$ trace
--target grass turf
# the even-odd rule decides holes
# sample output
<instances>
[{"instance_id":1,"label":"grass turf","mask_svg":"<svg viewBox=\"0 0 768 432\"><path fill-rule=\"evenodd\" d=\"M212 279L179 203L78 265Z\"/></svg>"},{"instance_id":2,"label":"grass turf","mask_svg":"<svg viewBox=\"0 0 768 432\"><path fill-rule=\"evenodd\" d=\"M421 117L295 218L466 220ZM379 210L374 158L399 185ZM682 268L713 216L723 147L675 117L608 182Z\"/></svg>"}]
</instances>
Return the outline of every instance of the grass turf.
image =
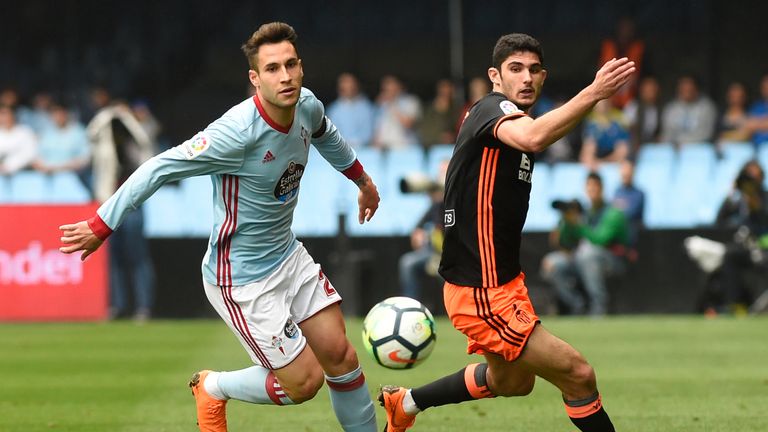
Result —
<instances>
[{"instance_id":1,"label":"grass turf","mask_svg":"<svg viewBox=\"0 0 768 432\"><path fill-rule=\"evenodd\" d=\"M2 324L0 332L0 431L101 431L196 431L193 399L186 384L192 372L202 368L237 369L249 365L249 358L223 323L218 321L154 321L142 326L127 322L84 324ZM768 431L768 318L706 320L699 317L622 317L597 320L544 317L545 326L580 350L595 367L606 407L619 431ZM531 396L520 398L499 398L428 410L419 416L414 431L462 431L474 429L520 431L575 431L565 415L557 389L539 379ZM372 393L382 384L420 385L481 359L465 355L465 340L445 319L438 322L438 343L430 359L412 371L390 371L374 364L361 348L359 319L348 321L348 334L358 350ZM283 407L255 406L234 401L228 405L230 431L339 431L325 389L315 399L299 406ZM377 405L378 422L383 425L384 415Z\"/></svg>"}]
</instances>

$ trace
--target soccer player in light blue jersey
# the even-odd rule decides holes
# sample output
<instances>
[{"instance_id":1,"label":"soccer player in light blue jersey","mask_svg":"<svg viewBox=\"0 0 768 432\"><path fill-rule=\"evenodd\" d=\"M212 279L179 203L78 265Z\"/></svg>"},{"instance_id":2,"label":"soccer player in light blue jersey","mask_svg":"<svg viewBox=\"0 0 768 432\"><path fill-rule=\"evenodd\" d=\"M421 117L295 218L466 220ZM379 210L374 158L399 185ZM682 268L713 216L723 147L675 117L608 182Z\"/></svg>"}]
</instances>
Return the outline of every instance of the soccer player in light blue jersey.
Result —
<instances>
[{"instance_id":1,"label":"soccer player in light blue jersey","mask_svg":"<svg viewBox=\"0 0 768 432\"><path fill-rule=\"evenodd\" d=\"M262 25L242 47L250 64L249 79L256 88L256 95L235 106L188 141L145 162L89 220L61 226L64 253L82 252L82 259L93 253L121 222L129 211L137 208L164 183L192 176L209 175L213 183L214 224L202 266L204 285L208 299L245 348L256 365L232 372L199 371L189 383L196 400L200 431L227 431L225 405L230 398L257 404L293 405L313 398L325 379L330 391L333 408L344 431L374 431L376 427L375 411L355 351L346 336L338 293L290 229L300 183L307 161L309 144L316 146L322 157L358 185L359 223L371 220L379 205L378 190L332 123L325 117L323 105L309 90L302 88L303 70L295 44L297 36L291 26L278 22Z\"/></svg>"}]
</instances>

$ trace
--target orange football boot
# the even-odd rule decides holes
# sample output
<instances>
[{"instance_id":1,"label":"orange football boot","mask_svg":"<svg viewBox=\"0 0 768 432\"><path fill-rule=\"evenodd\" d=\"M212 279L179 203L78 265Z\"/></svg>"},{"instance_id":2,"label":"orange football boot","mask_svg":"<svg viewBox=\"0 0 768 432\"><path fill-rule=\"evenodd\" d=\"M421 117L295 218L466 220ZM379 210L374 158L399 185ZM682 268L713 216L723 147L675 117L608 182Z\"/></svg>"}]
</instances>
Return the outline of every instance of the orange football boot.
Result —
<instances>
[{"instance_id":1,"label":"orange football boot","mask_svg":"<svg viewBox=\"0 0 768 432\"><path fill-rule=\"evenodd\" d=\"M406 414L403 408L403 399L407 392L406 388L388 385L381 388L378 396L378 400L385 410L387 417L387 424L383 432L402 432L412 427L415 421L415 415L410 415Z\"/></svg>"},{"instance_id":2,"label":"orange football boot","mask_svg":"<svg viewBox=\"0 0 768 432\"><path fill-rule=\"evenodd\" d=\"M197 412L197 423L201 432L227 432L226 409L227 400L220 400L213 397L206 391L203 384L205 379L211 370L204 370L194 374L189 382L189 386L196 400Z\"/></svg>"}]
</instances>

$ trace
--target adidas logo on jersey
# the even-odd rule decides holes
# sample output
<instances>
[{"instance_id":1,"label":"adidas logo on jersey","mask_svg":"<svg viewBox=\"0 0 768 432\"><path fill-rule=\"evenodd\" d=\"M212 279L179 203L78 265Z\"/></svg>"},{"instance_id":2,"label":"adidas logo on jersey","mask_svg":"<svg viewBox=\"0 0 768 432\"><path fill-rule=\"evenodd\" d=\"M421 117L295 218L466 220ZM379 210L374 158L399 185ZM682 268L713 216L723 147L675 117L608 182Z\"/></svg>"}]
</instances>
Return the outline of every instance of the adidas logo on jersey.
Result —
<instances>
[{"instance_id":1,"label":"adidas logo on jersey","mask_svg":"<svg viewBox=\"0 0 768 432\"><path fill-rule=\"evenodd\" d=\"M262 158L262 163L266 163L275 160L275 158L273 154L272 154L270 150L268 150L265 155L263 159Z\"/></svg>"}]
</instances>

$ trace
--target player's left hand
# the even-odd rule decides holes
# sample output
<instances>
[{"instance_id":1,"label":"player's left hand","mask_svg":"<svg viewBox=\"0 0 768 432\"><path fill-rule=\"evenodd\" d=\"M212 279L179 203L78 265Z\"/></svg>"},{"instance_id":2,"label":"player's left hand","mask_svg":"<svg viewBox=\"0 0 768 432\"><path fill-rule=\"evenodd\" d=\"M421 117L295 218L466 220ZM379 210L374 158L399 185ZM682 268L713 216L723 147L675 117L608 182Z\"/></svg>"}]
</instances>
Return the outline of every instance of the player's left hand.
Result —
<instances>
[{"instance_id":1,"label":"player's left hand","mask_svg":"<svg viewBox=\"0 0 768 432\"><path fill-rule=\"evenodd\" d=\"M366 184L361 185L359 190L358 199L359 212L358 219L359 224L362 224L366 221L370 221L379 206L380 198L376 186L369 177L365 183Z\"/></svg>"},{"instance_id":2,"label":"player's left hand","mask_svg":"<svg viewBox=\"0 0 768 432\"><path fill-rule=\"evenodd\" d=\"M65 245L59 248L60 252L68 254L82 250L81 259L83 261L92 253L96 251L101 245L104 242L95 235L86 221L81 221L74 224L68 224L58 227L62 232L61 242Z\"/></svg>"}]
</instances>

